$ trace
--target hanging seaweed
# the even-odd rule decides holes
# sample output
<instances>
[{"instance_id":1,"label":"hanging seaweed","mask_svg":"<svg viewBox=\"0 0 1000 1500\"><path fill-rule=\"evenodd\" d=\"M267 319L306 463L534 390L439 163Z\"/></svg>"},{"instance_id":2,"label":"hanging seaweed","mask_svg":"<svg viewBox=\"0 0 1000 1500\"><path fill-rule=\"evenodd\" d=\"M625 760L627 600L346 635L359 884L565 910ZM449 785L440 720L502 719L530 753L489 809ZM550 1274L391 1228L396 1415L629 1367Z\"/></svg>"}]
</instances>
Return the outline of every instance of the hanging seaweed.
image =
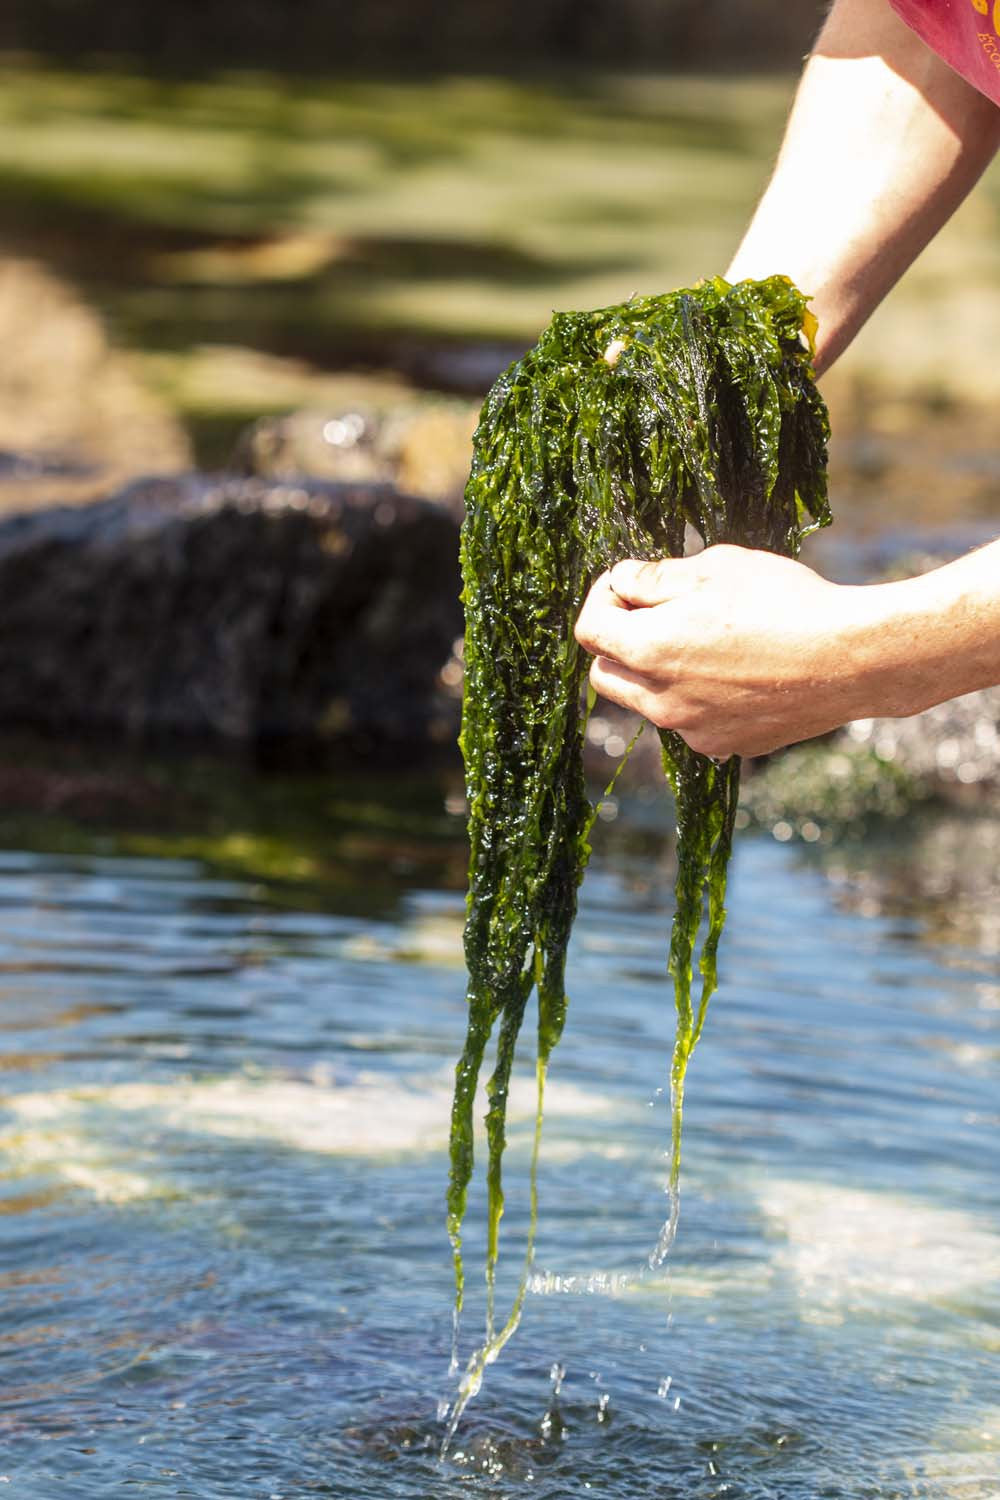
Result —
<instances>
[{"instance_id":1,"label":"hanging seaweed","mask_svg":"<svg viewBox=\"0 0 1000 1500\"><path fill-rule=\"evenodd\" d=\"M530 995L537 991L538 1127L547 1062L562 1032L566 1012L565 961L594 813L586 794L582 762L588 661L572 632L587 589L599 573L624 557L647 559L682 556L688 523L707 545L724 541L795 556L805 533L829 521L825 477L828 424L801 332L811 321L804 298L785 278L731 285L717 278L687 290L593 312L556 315L534 348L502 374L487 398L478 427L462 537L466 680L461 741L466 767L471 849L465 952L468 968L468 1033L457 1071L451 1130L448 1224L455 1257L456 1327L464 1292L461 1231L473 1161L473 1103L487 1044L496 1031L495 1063L488 1084L487 1342L470 1361L452 1423L518 1321L525 1283L502 1330L496 1331L493 1306L500 1223L506 1106L516 1043ZM713 990L739 778L738 758L719 763L692 751L676 733L661 731L664 767L676 801L678 870L669 962L678 1014L671 1075L673 1109L670 1187L676 1190L685 1070ZM671 1218L651 1259L664 1255L677 1217L673 1190ZM535 1214L534 1171L528 1263L532 1254Z\"/></svg>"}]
</instances>

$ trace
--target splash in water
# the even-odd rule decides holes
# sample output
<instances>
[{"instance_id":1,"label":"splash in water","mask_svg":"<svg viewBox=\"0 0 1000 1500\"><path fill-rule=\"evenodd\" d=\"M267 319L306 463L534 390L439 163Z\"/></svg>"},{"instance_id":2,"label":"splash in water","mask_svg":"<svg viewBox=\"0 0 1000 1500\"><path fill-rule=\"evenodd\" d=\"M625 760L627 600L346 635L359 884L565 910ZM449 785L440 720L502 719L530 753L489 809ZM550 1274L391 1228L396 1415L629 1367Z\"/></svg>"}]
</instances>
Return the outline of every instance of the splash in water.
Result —
<instances>
[{"instance_id":1,"label":"splash in water","mask_svg":"<svg viewBox=\"0 0 1000 1500\"><path fill-rule=\"evenodd\" d=\"M546 1069L566 1018L565 961L595 810L587 799L583 770L587 659L572 630L587 590L597 575L624 557L651 559L683 555L687 524L709 545L725 541L795 556L806 533L829 521L825 474L828 422L802 333L812 322L804 297L783 277L731 285L717 278L691 289L593 312L556 315L534 348L501 376L486 400L476 438L462 539L466 680L461 741L466 766L471 853L465 951L469 975L467 1040L457 1068L451 1130L448 1223L456 1268L456 1335L465 1290L461 1232L473 1162L473 1105L487 1043L496 1031L496 1060L487 1087L487 1318L485 1342L471 1357L452 1410L452 1427L518 1323L530 1275L537 1215L536 1172ZM669 962L677 1013L671 1080L670 1213L650 1260L660 1263L676 1230L684 1079L713 992L739 780L739 759L718 762L692 751L676 733L661 730L664 768L676 801L678 870ZM506 1106L516 1042L531 993L537 992L537 1110L525 1272L510 1315L498 1329L495 1308Z\"/></svg>"}]
</instances>

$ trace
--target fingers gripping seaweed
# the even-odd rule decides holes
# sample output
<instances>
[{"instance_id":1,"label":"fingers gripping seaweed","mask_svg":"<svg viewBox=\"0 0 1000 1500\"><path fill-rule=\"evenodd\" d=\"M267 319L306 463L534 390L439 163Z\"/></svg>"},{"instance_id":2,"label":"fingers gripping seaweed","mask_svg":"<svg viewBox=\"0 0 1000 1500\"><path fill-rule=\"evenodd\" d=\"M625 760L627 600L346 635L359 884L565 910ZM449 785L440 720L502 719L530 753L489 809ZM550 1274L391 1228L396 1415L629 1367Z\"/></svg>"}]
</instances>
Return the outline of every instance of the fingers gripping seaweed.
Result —
<instances>
[{"instance_id":1,"label":"fingers gripping seaweed","mask_svg":"<svg viewBox=\"0 0 1000 1500\"><path fill-rule=\"evenodd\" d=\"M707 544L729 542L795 555L806 532L829 522L825 480L827 420L800 333L809 318L803 296L783 277L731 286L718 278L687 290L589 313L557 314L534 348L501 376L487 398L477 430L462 539L466 680L461 741L466 766L471 850L465 951L468 968L468 1033L456 1072L447 1217L455 1256L456 1320L465 1291L460 1234L473 1165L473 1105L487 1044L497 1032L494 1067L487 1086L487 1336L465 1375L463 1406L518 1320L525 1284L501 1333L494 1327L493 1292L503 1200L502 1175L506 1108L515 1046L530 995L537 990L538 1122L546 1067L564 1025L566 952L594 814L586 794L582 762L588 661L572 632L587 589L598 573L624 557L682 556L688 523ZM686 1064L701 1031L713 989L739 778L739 760L717 763L691 750L677 734L663 730L663 762L677 808L678 869L669 963L678 1015L671 1078L674 1107L670 1180L675 1187L680 1163L680 1115ZM674 1224L669 1223L652 1259L665 1253ZM694 967L701 971L697 1007L693 995Z\"/></svg>"}]
</instances>

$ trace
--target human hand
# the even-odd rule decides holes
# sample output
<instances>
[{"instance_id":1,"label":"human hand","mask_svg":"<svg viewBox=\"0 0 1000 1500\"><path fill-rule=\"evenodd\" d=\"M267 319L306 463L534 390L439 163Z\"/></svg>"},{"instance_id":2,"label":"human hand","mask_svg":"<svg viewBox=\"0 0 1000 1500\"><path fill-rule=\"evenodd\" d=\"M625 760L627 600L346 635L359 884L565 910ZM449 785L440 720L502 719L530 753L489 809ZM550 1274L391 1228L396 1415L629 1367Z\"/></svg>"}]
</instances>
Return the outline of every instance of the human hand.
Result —
<instances>
[{"instance_id":1,"label":"human hand","mask_svg":"<svg viewBox=\"0 0 1000 1500\"><path fill-rule=\"evenodd\" d=\"M691 557L648 563L622 561L593 584L575 627L578 642L595 657L590 680L599 694L640 713L656 725L676 729L693 749L715 757L762 754L828 730L865 712L869 665L861 643L874 622L877 589L833 585L799 562L766 552L719 544Z\"/></svg>"}]
</instances>

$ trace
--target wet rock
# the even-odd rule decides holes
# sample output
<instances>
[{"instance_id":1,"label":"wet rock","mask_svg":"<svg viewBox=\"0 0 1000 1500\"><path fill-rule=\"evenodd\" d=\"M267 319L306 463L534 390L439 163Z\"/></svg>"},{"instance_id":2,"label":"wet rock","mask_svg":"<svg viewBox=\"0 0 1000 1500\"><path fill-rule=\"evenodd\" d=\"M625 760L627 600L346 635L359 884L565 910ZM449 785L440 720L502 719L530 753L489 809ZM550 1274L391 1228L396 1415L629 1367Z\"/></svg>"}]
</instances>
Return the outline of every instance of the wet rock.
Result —
<instances>
[{"instance_id":1,"label":"wet rock","mask_svg":"<svg viewBox=\"0 0 1000 1500\"><path fill-rule=\"evenodd\" d=\"M931 792L959 801L991 799L1000 794L1000 686L952 699L909 718L860 720L846 727L841 736L848 747L870 748L882 763L891 764Z\"/></svg>"},{"instance_id":2,"label":"wet rock","mask_svg":"<svg viewBox=\"0 0 1000 1500\"><path fill-rule=\"evenodd\" d=\"M845 744L842 734L829 740L790 747L763 762L745 764L736 826L756 826L771 832L779 842L798 841L828 844L845 836L869 833L875 825L900 818L932 794L926 783L888 760L881 759L871 745Z\"/></svg>"},{"instance_id":3,"label":"wet rock","mask_svg":"<svg viewBox=\"0 0 1000 1500\"><path fill-rule=\"evenodd\" d=\"M406 757L455 733L456 705L442 690L439 675L461 630L457 526L444 510L385 486L309 482L296 485L191 476L141 481L103 502L20 515L0 523L0 717L7 726L27 726L59 734L75 731L109 733L136 741L181 737L256 745L306 743Z\"/></svg>"},{"instance_id":4,"label":"wet rock","mask_svg":"<svg viewBox=\"0 0 1000 1500\"><path fill-rule=\"evenodd\" d=\"M868 831L872 823L902 818L922 802L979 810L1000 809L1000 685L945 701L919 714L903 718L875 718L851 722L823 740L795 746L747 768L742 794L741 822L769 828L781 841L796 838L827 843L849 834ZM960 522L948 531L936 529L910 535L888 532L857 549L855 559L864 562L855 575L872 582L909 578L936 568L987 539L973 522Z\"/></svg>"},{"instance_id":5,"label":"wet rock","mask_svg":"<svg viewBox=\"0 0 1000 1500\"><path fill-rule=\"evenodd\" d=\"M1000 690L999 686L957 698L907 718L886 718L855 721L822 742L794 746L750 770L742 791L741 821L770 829L779 840L829 841L847 833L867 832L873 822L902 818L923 802L992 810L1000 805Z\"/></svg>"}]
</instances>

